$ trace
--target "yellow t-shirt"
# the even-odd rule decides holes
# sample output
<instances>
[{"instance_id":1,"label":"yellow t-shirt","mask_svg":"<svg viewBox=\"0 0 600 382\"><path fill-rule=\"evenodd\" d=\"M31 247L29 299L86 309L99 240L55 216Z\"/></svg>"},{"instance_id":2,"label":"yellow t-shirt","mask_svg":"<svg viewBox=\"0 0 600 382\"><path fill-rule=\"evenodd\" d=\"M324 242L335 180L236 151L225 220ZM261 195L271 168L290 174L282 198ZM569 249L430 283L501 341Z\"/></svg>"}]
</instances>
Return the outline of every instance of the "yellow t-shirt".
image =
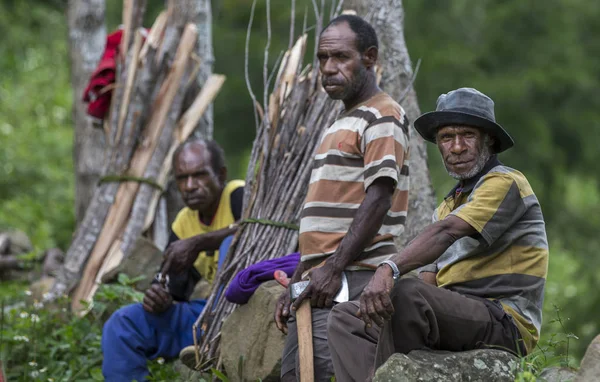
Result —
<instances>
[{"instance_id":1,"label":"yellow t-shirt","mask_svg":"<svg viewBox=\"0 0 600 382\"><path fill-rule=\"evenodd\" d=\"M231 207L231 193L246 184L241 180L231 180L225 187L222 193L216 213L210 225L207 225L201 222L198 211L194 211L187 207L183 208L178 214L172 225L172 229L179 239L184 239L203 234L219 230L227 227L235 222L234 216ZM211 283L213 282L217 269L219 256L218 249L210 256L205 252L200 253L194 265L204 279Z\"/></svg>"}]
</instances>

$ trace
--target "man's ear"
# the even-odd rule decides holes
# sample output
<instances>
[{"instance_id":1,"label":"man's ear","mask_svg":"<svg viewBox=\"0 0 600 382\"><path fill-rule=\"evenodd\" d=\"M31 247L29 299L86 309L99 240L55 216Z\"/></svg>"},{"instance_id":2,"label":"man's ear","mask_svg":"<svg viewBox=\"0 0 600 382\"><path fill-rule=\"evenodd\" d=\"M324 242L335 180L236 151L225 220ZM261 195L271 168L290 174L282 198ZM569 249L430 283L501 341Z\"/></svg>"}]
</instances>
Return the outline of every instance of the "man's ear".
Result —
<instances>
[{"instance_id":1,"label":"man's ear","mask_svg":"<svg viewBox=\"0 0 600 382\"><path fill-rule=\"evenodd\" d=\"M376 65L378 58L378 49L376 46L372 46L366 50L363 54L362 60L366 68L370 69L374 67Z\"/></svg>"}]
</instances>

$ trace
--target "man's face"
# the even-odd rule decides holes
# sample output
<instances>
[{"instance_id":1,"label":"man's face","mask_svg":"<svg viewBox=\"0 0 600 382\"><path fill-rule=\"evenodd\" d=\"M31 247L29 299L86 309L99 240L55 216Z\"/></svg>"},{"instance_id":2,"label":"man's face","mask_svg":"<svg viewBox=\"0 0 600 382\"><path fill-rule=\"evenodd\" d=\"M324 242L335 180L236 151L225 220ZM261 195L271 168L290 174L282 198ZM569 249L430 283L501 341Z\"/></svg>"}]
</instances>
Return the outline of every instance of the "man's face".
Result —
<instances>
[{"instance_id":1,"label":"man's face","mask_svg":"<svg viewBox=\"0 0 600 382\"><path fill-rule=\"evenodd\" d=\"M361 53L357 50L356 43L356 35L345 21L341 23L329 26L321 35L319 42L317 54L319 61L323 87L330 97L337 100L346 100L351 99L356 96L367 80L367 69L364 64Z\"/></svg>"},{"instance_id":2,"label":"man's face","mask_svg":"<svg viewBox=\"0 0 600 382\"><path fill-rule=\"evenodd\" d=\"M190 144L183 149L177 157L174 166L174 173L178 188L186 205L192 210L203 211L210 210L219 200L224 183L220 175L212 168L210 152L203 144Z\"/></svg>"},{"instance_id":3,"label":"man's face","mask_svg":"<svg viewBox=\"0 0 600 382\"><path fill-rule=\"evenodd\" d=\"M467 126L447 126L439 129L436 135L436 142L442 156L443 162L449 175L458 180L463 180L472 178L480 172L491 155L490 141L487 135L482 133L480 129Z\"/></svg>"}]
</instances>

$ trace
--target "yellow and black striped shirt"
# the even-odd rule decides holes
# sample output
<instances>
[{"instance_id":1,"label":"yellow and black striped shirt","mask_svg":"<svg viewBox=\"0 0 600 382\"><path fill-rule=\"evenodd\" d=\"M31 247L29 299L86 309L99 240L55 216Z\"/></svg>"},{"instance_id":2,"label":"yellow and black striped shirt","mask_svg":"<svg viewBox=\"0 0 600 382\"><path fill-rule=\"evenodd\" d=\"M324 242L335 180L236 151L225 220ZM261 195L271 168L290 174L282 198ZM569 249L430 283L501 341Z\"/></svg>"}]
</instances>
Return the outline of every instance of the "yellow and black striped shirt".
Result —
<instances>
[{"instance_id":1,"label":"yellow and black striped shirt","mask_svg":"<svg viewBox=\"0 0 600 382\"><path fill-rule=\"evenodd\" d=\"M503 165L493 156L480 175L464 184L462 188L456 186L436 210L433 217L434 221L441 220L450 215L457 216L473 227L479 233L474 237L466 237L456 241L436 262L438 286L464 294L472 295L499 301L507 313L511 315L522 337L528 353L534 348L540 334L545 281L547 273L549 252L544 220L539 202L525 176L518 171Z\"/></svg>"}]
</instances>

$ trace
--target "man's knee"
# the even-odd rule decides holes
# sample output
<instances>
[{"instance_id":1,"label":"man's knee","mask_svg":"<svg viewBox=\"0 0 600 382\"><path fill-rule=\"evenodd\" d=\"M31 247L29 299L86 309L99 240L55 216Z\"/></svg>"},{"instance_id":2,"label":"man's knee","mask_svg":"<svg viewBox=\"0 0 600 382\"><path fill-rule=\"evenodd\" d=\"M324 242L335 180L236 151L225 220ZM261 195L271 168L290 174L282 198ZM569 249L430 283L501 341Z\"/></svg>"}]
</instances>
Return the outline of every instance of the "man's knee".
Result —
<instances>
[{"instance_id":1,"label":"man's knee","mask_svg":"<svg viewBox=\"0 0 600 382\"><path fill-rule=\"evenodd\" d=\"M434 286L424 283L423 281L416 278L401 278L394 287L392 294L392 300L395 305L399 304L402 305L409 304L415 301L415 299L422 295L423 290L427 288L434 288Z\"/></svg>"},{"instance_id":2,"label":"man's knee","mask_svg":"<svg viewBox=\"0 0 600 382\"><path fill-rule=\"evenodd\" d=\"M143 317L144 311L142 305L138 303L126 306L115 311L106 322L103 329L103 333L109 333L115 330L117 330L129 325L137 321Z\"/></svg>"},{"instance_id":3,"label":"man's knee","mask_svg":"<svg viewBox=\"0 0 600 382\"><path fill-rule=\"evenodd\" d=\"M327 325L327 332L329 341L334 340L344 331L344 328L347 328L347 322L349 317L355 316L359 309L359 306L357 302L352 301L339 304L334 306L328 318Z\"/></svg>"}]
</instances>

